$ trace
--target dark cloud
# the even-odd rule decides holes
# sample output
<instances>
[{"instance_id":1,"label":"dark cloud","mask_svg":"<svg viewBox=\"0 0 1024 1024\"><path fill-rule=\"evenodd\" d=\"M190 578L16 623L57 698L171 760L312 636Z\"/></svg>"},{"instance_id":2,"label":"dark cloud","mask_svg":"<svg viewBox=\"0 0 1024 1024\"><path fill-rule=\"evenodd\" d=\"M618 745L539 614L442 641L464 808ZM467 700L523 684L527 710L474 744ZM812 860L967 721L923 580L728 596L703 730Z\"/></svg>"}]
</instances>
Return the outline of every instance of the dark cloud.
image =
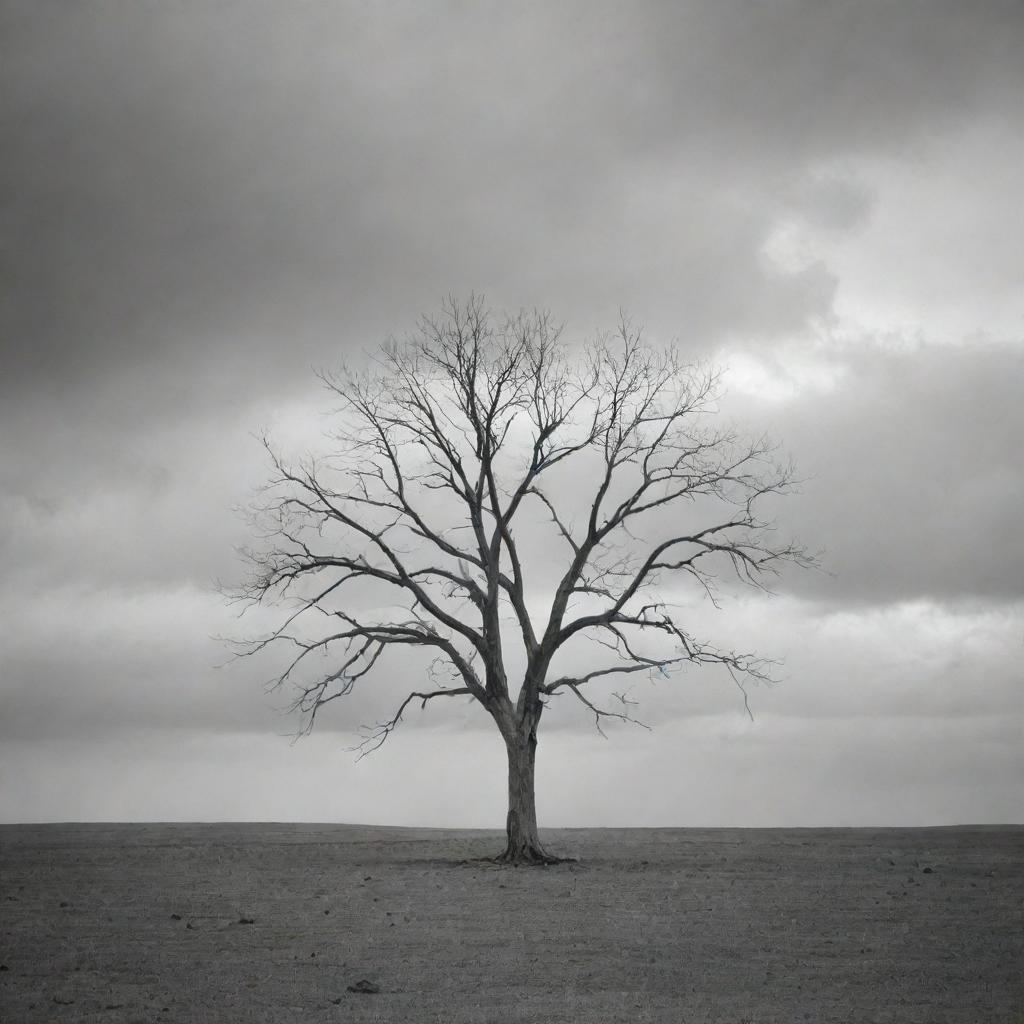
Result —
<instances>
[{"instance_id":1,"label":"dark cloud","mask_svg":"<svg viewBox=\"0 0 1024 1024\"><path fill-rule=\"evenodd\" d=\"M942 601L975 598L1003 601L1024 597L1024 540L1018 524L1024 493L1020 446L1024 431L1024 406L1019 400L1024 371L1024 352L1018 347L977 344L962 347L916 346L902 350L867 344L834 357L845 370L835 388L823 393L812 390L787 403L765 403L750 395L733 397L751 423L771 426L792 454L806 480L799 493L779 506L780 522L812 547L825 550L824 565L833 574L788 573L785 585L838 602L866 602L929 598Z\"/></svg>"},{"instance_id":2,"label":"dark cloud","mask_svg":"<svg viewBox=\"0 0 1024 1024\"><path fill-rule=\"evenodd\" d=\"M870 215L872 207L872 196L870 190L862 183L833 171L808 174L804 179L794 181L784 197L794 214L814 227L835 231L847 231L862 225Z\"/></svg>"},{"instance_id":3,"label":"dark cloud","mask_svg":"<svg viewBox=\"0 0 1024 1024\"><path fill-rule=\"evenodd\" d=\"M887 3L452 5L98 2L81 5L0 3L0 449L0 653L5 737L82 737L94 776L115 731L271 730L262 666L219 686L209 634L231 629L208 584L237 570L231 546L248 538L230 510L267 471L249 432L269 426L293 452L316 442L320 399L311 372L404 330L448 292L485 291L496 307L549 306L577 338L614 324L620 305L697 356L739 350L771 363L789 353L840 375L831 391L798 379L787 402L744 397L740 415L782 438L811 479L780 512L781 524L826 553L833 576L793 575L783 586L808 597L746 624L757 643L812 628L821 609L871 617L879 644L901 629L900 601L957 610L977 599L988 607L1020 598L1024 555L1014 517L1024 498L1019 462L1021 350L977 342L989 293L1013 325L1019 264L1010 210L1018 200L1012 139L1019 130L1024 12L1019 3ZM964 348L893 350L859 336L841 345L840 305L886 287L923 305L930 298ZM914 684L886 711L898 719L936 682L951 693L962 666L943 658L910 674ZM875 231L864 250L784 253L787 230L850 243ZM1009 658L997 648L984 708L1005 708ZM371 720L390 709L362 691L337 722ZM855 708L819 696L814 715L849 720ZM945 658L966 636L953 624L934 641ZM673 721L687 711L657 692L654 715ZM827 662L796 659L801 681L827 672ZM824 347L801 353L809 325L830 336ZM836 648L861 642L857 624L838 629ZM950 697L935 713L962 717L965 708ZM839 680L854 693L874 693L849 673ZM533 545L535 561L555 556L554 543ZM717 691L689 708L719 711ZM929 333L900 321L893 336ZM566 736L587 721L566 716Z\"/></svg>"},{"instance_id":4,"label":"dark cloud","mask_svg":"<svg viewBox=\"0 0 1024 1024\"><path fill-rule=\"evenodd\" d=\"M719 4L711 17L704 6L663 5L644 23L650 52L656 56L646 67L656 83L650 90L674 116L675 131L660 134L679 140L686 128L699 127L703 137L764 159L767 154L786 161L912 148L956 122L985 113L1018 116L1017 97L1022 72L1016 55L1024 33L1024 10L1011 0L966 6L954 2L889 4L883 1L853 4L800 0L767 5Z\"/></svg>"},{"instance_id":5,"label":"dark cloud","mask_svg":"<svg viewBox=\"0 0 1024 1024\"><path fill-rule=\"evenodd\" d=\"M622 7L593 5L512 14L496 7L438 10L322 5L221 4L183 6L101 4L6 8L2 122L9 143L2 173L5 298L2 329L8 343L3 387L15 398L29 380L41 391L131 368L151 404L174 401L152 379L181 384L198 370L251 387L353 340L361 329L389 329L454 288L492 288L504 301L560 305L566 315L624 304L684 323L696 335L755 324L783 330L829 305L829 282L766 276L755 258L780 190L807 165L839 154L915 145L961 117L1008 110L1020 87L1021 11L1017 4L945 5L808 4Z\"/></svg>"},{"instance_id":6,"label":"dark cloud","mask_svg":"<svg viewBox=\"0 0 1024 1024\"><path fill-rule=\"evenodd\" d=\"M6 526L0 548L8 588L32 596L50 587L82 584L132 588L182 584L207 587L240 571L233 547L242 542L244 527L238 508L266 478L268 467L253 431L274 424L276 408L265 403L225 412L213 408L184 415L180 421L152 417L137 428L104 421L102 404L97 410L66 403L60 406L67 416L54 418L54 410L44 404L7 419L7 456L0 473L0 514Z\"/></svg>"}]
</instances>

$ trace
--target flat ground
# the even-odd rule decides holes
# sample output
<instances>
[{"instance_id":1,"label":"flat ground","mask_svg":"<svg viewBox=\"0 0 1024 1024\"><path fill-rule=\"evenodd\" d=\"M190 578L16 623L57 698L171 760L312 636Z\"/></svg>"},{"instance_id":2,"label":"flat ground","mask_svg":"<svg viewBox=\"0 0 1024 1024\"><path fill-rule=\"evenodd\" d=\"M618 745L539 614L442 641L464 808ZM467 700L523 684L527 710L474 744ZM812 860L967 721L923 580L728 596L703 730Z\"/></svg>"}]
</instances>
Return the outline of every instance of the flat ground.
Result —
<instances>
[{"instance_id":1,"label":"flat ground","mask_svg":"<svg viewBox=\"0 0 1024 1024\"><path fill-rule=\"evenodd\" d=\"M545 833L550 849L580 861L541 869L510 869L476 861L502 847L497 833L318 825L0 825L0 1020L13 1022L333 1021L427 1022L637 1022L917 1022L1024 1023L1024 828L768 830L559 830ZM350 993L347 987L365 979L380 987L377 994Z\"/></svg>"}]
</instances>

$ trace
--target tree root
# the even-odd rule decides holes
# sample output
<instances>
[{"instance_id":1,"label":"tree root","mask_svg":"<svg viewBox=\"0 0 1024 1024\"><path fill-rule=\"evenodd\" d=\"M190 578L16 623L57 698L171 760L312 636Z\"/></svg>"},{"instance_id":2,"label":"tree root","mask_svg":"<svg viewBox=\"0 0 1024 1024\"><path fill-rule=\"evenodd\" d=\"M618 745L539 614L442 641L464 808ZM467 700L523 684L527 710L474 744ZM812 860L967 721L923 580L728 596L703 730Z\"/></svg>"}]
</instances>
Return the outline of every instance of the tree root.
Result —
<instances>
[{"instance_id":1,"label":"tree root","mask_svg":"<svg viewBox=\"0 0 1024 1024\"><path fill-rule=\"evenodd\" d=\"M500 855L487 859L494 863L510 866L549 866L558 864L575 862L576 858L560 857L551 854L537 846L532 845L512 851L508 846Z\"/></svg>"}]
</instances>

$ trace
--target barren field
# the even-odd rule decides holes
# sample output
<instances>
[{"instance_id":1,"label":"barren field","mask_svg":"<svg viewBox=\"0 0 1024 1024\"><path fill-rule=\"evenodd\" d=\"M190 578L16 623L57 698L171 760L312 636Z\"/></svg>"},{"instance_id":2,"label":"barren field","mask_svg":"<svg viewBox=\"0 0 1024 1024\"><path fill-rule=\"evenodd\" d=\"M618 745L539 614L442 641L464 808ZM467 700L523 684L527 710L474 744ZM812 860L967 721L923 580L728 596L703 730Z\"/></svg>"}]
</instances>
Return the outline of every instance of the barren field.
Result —
<instances>
[{"instance_id":1,"label":"barren field","mask_svg":"<svg viewBox=\"0 0 1024 1024\"><path fill-rule=\"evenodd\" d=\"M558 830L545 833L550 849L580 861L541 869L503 868L478 860L501 849L497 833L320 825L53 825L0 827L3 940L0 952L0 1019L11 1022L346 1021L488 1022L813 1022L1024 1022L1024 828L769 830ZM349 991L365 980L380 992Z\"/></svg>"}]
</instances>

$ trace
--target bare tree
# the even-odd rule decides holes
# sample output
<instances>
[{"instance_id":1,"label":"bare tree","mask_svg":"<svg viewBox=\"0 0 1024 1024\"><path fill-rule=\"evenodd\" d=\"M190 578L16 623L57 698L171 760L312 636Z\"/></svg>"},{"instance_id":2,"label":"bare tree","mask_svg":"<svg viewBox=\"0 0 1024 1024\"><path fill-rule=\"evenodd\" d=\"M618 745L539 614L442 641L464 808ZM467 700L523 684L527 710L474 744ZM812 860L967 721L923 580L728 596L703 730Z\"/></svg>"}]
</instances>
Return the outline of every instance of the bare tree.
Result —
<instances>
[{"instance_id":1,"label":"bare tree","mask_svg":"<svg viewBox=\"0 0 1024 1024\"><path fill-rule=\"evenodd\" d=\"M241 647L246 654L285 644L295 652L273 684L293 684L307 732L323 706L345 695L383 663L391 649L425 648L436 657L429 687L413 687L389 719L364 733L363 752L380 747L411 705L460 696L474 699L491 716L506 746L508 766L507 863L551 862L538 834L535 800L535 762L539 723L550 699L565 692L579 700L600 728L604 718L631 719L626 698L613 708L594 693L599 681L708 664L723 666L738 683L767 678L770 666L758 657L705 644L691 634L675 605L659 600L658 584L689 581L714 600L716 574L723 566L740 581L761 588L784 562L810 562L802 548L775 539L760 513L762 499L791 489L791 470L776 461L771 445L707 423L719 387L716 374L683 363L676 349L652 347L626 319L615 334L581 347L570 347L545 313L496 318L477 297L462 304L450 299L437 317L423 317L412 337L388 343L367 369L320 375L341 403L329 454L289 464L266 442L275 472L253 514L264 542L246 552L253 572L235 596L254 603L283 598L293 602L280 628ZM532 567L519 528L539 512L565 556L543 595L526 578ZM584 670L555 669L556 655L580 665L579 641L587 639L605 659ZM373 609L365 594L376 588L392 595Z\"/></svg>"}]
</instances>

